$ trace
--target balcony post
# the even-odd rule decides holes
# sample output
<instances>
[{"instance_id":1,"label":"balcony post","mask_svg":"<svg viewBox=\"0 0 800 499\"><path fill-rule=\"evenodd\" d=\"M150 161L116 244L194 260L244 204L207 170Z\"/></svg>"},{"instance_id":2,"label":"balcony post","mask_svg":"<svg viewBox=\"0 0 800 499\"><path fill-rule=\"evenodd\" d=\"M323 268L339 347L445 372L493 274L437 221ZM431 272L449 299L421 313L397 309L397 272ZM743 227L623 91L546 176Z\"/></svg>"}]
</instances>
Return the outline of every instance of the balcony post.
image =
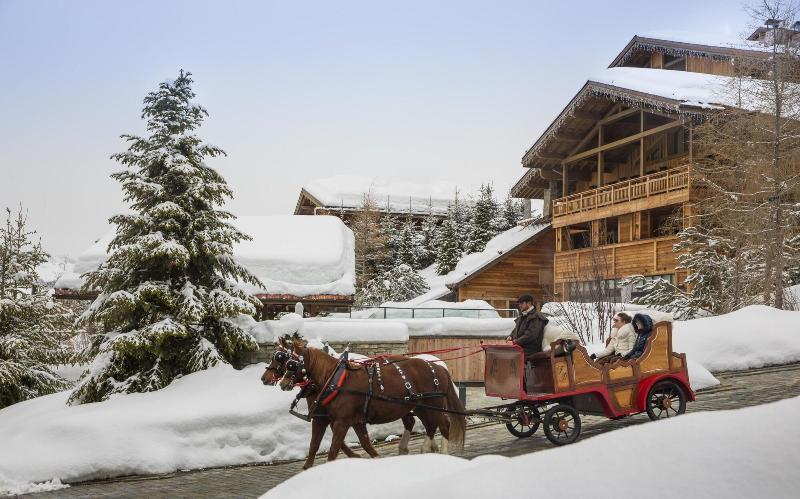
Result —
<instances>
[{"instance_id":1,"label":"balcony post","mask_svg":"<svg viewBox=\"0 0 800 499\"><path fill-rule=\"evenodd\" d=\"M644 152L645 154L644 145L644 138L640 138L640 176L644 176ZM644 133L644 122L645 118L643 109L640 112L640 133Z\"/></svg>"}]
</instances>

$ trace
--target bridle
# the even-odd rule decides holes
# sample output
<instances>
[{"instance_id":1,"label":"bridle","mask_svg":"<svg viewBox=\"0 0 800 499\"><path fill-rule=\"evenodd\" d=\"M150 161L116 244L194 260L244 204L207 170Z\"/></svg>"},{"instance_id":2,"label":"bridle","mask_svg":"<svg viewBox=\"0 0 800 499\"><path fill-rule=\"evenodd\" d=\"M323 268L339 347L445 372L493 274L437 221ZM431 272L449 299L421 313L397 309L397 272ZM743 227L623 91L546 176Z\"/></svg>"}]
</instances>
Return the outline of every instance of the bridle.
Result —
<instances>
[{"instance_id":1,"label":"bridle","mask_svg":"<svg viewBox=\"0 0 800 499\"><path fill-rule=\"evenodd\" d=\"M285 371L282 379L288 379L291 383L292 386L308 382L307 372L303 355L298 355L293 352L291 352L284 365ZM283 352L288 355L288 352Z\"/></svg>"}]
</instances>

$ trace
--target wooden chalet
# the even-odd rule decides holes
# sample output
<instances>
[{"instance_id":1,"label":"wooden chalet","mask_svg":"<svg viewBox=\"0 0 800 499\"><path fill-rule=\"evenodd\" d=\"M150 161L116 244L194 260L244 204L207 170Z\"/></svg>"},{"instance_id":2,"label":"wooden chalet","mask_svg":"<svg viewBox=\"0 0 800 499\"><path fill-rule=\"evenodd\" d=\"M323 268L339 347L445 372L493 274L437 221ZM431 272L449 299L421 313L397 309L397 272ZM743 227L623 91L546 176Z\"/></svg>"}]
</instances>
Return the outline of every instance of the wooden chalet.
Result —
<instances>
[{"instance_id":1,"label":"wooden chalet","mask_svg":"<svg viewBox=\"0 0 800 499\"><path fill-rule=\"evenodd\" d=\"M633 275L664 279L680 287L687 273L676 270L676 256L673 250L677 231L692 220L688 202L695 196L691 182L693 161L698 155L694 142L694 127L707 115L726 103L714 101L713 87L719 84L720 76L732 76L734 61L761 61L768 55L757 42L738 48L635 36L602 74L587 81L524 156L522 162L527 171L511 189L514 197L544 200L544 215L551 217L553 230L553 291L560 299L580 301L590 295L590 288L602 280L619 291L623 300L630 291L615 286L618 280Z\"/></svg>"},{"instance_id":2,"label":"wooden chalet","mask_svg":"<svg viewBox=\"0 0 800 499\"><path fill-rule=\"evenodd\" d=\"M449 274L445 285L454 292L456 301L463 301L472 299L483 300L499 309L515 308L518 297L522 294L532 294L537 305L550 300L549 293L553 286L553 260L555 235L549 223L516 228L500 237L506 240L489 244L484 252L465 257L473 261L458 266L454 272Z\"/></svg>"}]
</instances>

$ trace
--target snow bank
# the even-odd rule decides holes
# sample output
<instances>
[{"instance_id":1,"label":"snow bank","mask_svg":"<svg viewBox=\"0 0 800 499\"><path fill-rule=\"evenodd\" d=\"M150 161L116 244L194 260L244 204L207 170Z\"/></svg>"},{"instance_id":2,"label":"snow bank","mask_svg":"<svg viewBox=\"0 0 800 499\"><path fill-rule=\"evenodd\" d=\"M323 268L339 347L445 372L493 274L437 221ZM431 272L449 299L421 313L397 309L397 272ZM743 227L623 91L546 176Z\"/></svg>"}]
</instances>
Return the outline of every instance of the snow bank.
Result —
<instances>
[{"instance_id":1,"label":"snow bank","mask_svg":"<svg viewBox=\"0 0 800 499\"><path fill-rule=\"evenodd\" d=\"M772 364L782 364L800 361L800 312L778 310L771 307L758 305L747 307L729 314L686 321L678 321L674 322L673 348L677 351L686 353L688 359L697 362L711 371L744 370Z\"/></svg>"},{"instance_id":2,"label":"snow bank","mask_svg":"<svg viewBox=\"0 0 800 499\"><path fill-rule=\"evenodd\" d=\"M265 386L259 381L265 364L258 364L239 371L223 366L189 375L156 392L114 396L108 401L77 406L66 406L69 391L25 401L0 410L0 495L50 490L62 487L62 483L135 474L156 474L181 470L288 459L305 458L310 438L310 424L288 414L288 408L296 393ZM375 439L402 432L402 424L398 422L386 425L370 426L370 436ZM325 451L330 443L328 431L320 450ZM352 431L346 441L357 441ZM416 424L415 431L422 431L422 425Z\"/></svg>"},{"instance_id":3,"label":"snow bank","mask_svg":"<svg viewBox=\"0 0 800 499\"><path fill-rule=\"evenodd\" d=\"M288 294L300 297L319 294L354 295L355 270L354 235L337 216L290 216L245 216L237 218L233 223L242 232L252 237L252 241L243 241L233 247L233 257L264 283L264 288L243 284L243 288L253 294ZM79 275L95 269L108 258L107 248L116 233L114 228L77 258L72 272L65 272L54 286L60 289L79 289L84 281Z\"/></svg>"},{"instance_id":4,"label":"snow bank","mask_svg":"<svg viewBox=\"0 0 800 499\"><path fill-rule=\"evenodd\" d=\"M428 213L432 210L433 214L444 215L455 196L457 190L461 193L473 191L448 182L434 182L422 184L388 180L380 178L351 175L338 175L315 180L304 185L303 190L316 199L325 207L332 208L354 209L360 207L365 193L371 193L373 199L381 209L386 209L387 205L392 212Z\"/></svg>"},{"instance_id":5,"label":"snow bank","mask_svg":"<svg viewBox=\"0 0 800 499\"><path fill-rule=\"evenodd\" d=\"M500 318L499 314L494 307L484 300L466 300L462 302L454 302L438 300L429 300L422 303L410 304L410 302L384 302L381 306L359 310L355 310L351 313L352 318L370 319L395 318L431 318L454 317L479 318Z\"/></svg>"},{"instance_id":6,"label":"snow bank","mask_svg":"<svg viewBox=\"0 0 800 499\"><path fill-rule=\"evenodd\" d=\"M296 332L306 339L324 342L365 342L400 343L407 342L409 337L409 329L404 323L390 320L368 320L325 318L321 317L311 318L302 318L296 314L287 314L278 320L256 321L251 317L246 315L241 315L237 321L238 325L252 334L258 343L273 343L280 337L287 334L291 335Z\"/></svg>"},{"instance_id":7,"label":"snow bank","mask_svg":"<svg viewBox=\"0 0 800 499\"><path fill-rule=\"evenodd\" d=\"M578 497L617 497L626 491L651 491L667 479L668 485L663 493L676 497L796 497L800 476L796 471L800 463L800 427L785 415L800 412L800 397L764 405L736 410L695 413L673 419L633 426L580 441L576 444L512 458L484 456L470 460L449 456L432 454L385 458L378 460L340 460L317 467L295 476L266 493L263 498L296 497L352 497L354 481L364 491L380 491L381 498L504 497L530 497L534 489L537 496L562 496L568 480L570 495ZM770 421L775 424L764 425L757 431L741 431L752 426L753 421ZM624 469L626 478L621 483L615 470ZM598 461L597 456L608 456L609 462Z\"/></svg>"}]
</instances>

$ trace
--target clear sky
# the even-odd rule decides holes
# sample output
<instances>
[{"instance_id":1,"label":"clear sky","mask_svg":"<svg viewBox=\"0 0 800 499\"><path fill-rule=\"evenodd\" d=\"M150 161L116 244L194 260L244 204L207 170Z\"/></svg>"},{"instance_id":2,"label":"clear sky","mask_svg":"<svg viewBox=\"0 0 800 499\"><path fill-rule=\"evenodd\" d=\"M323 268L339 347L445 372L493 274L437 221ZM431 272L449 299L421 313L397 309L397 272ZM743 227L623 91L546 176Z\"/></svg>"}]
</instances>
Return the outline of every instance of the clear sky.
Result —
<instances>
[{"instance_id":1,"label":"clear sky","mask_svg":"<svg viewBox=\"0 0 800 499\"><path fill-rule=\"evenodd\" d=\"M738 1L492 1L315 2L287 1L68 1L0 0L0 207L22 204L29 210L31 226L41 233L46 249L55 254L76 256L105 231L107 217L124 209L119 187L108 175L120 168L108 156L125 148L119 134L144 132L140 111L143 95L184 68L194 73L197 101L211 112L199 136L227 151L228 157L211 162L228 180L236 196L226 207L238 215L291 214L303 182L340 173L366 175L413 182L450 181L473 187L490 179L503 194L523 173L520 157L590 75L603 70L636 32L680 31L726 35L742 32L750 20Z\"/></svg>"}]
</instances>

